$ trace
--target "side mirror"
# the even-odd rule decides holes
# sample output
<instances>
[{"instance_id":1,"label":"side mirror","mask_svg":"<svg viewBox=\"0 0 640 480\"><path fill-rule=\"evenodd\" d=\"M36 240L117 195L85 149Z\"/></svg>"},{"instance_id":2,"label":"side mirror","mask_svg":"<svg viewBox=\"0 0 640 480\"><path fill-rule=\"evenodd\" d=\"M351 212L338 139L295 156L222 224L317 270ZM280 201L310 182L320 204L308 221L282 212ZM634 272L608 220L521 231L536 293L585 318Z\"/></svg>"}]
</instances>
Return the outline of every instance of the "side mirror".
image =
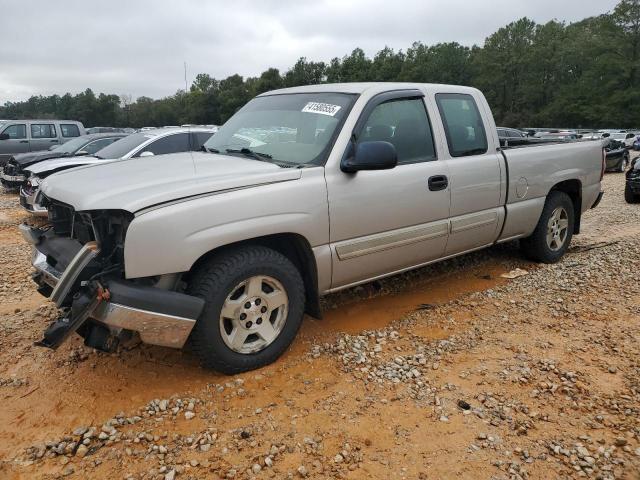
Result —
<instances>
[{"instance_id":1,"label":"side mirror","mask_svg":"<svg viewBox=\"0 0 640 480\"><path fill-rule=\"evenodd\" d=\"M355 173L361 170L382 170L395 168L397 164L397 153L393 144L385 141L370 141L360 143L356 146L354 154L348 158L343 159L341 163L341 170L346 173Z\"/></svg>"},{"instance_id":2,"label":"side mirror","mask_svg":"<svg viewBox=\"0 0 640 480\"><path fill-rule=\"evenodd\" d=\"M1 133L3 134L0 134L0 140L6 140L10 139L10 138L9 134L5 133Z\"/></svg>"},{"instance_id":3,"label":"side mirror","mask_svg":"<svg viewBox=\"0 0 640 480\"><path fill-rule=\"evenodd\" d=\"M155 156L154 155L154 153L150 151L144 151L138 156L143 157Z\"/></svg>"},{"instance_id":4,"label":"side mirror","mask_svg":"<svg viewBox=\"0 0 640 480\"><path fill-rule=\"evenodd\" d=\"M89 155L89 152L85 150L80 150L75 153L75 156L84 156Z\"/></svg>"},{"instance_id":5,"label":"side mirror","mask_svg":"<svg viewBox=\"0 0 640 480\"><path fill-rule=\"evenodd\" d=\"M50 151L52 151L56 149L59 145L53 145L47 149Z\"/></svg>"}]
</instances>

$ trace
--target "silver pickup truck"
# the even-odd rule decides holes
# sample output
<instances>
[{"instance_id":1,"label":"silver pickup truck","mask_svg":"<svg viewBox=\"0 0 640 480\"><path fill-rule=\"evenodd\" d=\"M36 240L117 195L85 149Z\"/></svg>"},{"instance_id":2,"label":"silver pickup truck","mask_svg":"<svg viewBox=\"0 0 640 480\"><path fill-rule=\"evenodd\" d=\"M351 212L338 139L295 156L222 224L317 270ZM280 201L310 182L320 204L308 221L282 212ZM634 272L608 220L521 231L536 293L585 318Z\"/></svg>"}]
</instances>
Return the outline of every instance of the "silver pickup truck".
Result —
<instances>
[{"instance_id":1,"label":"silver pickup truck","mask_svg":"<svg viewBox=\"0 0 640 480\"><path fill-rule=\"evenodd\" d=\"M42 292L59 306L65 314L49 326L39 344L56 349L72 332L78 332L89 346L109 351L124 337L137 333L145 343L181 348L188 340L205 366L230 374L260 367L277 359L293 341L305 312L320 317L319 296L499 243L519 239L527 256L541 262L559 262L580 227L581 214L599 203L605 155L599 142L547 144L501 150L491 110L480 90L457 86L393 83L354 83L300 87L264 93L247 103L205 145L203 150L78 168L49 176L40 187L49 213L49 228L20 227L33 248L34 278Z\"/></svg>"}]
</instances>

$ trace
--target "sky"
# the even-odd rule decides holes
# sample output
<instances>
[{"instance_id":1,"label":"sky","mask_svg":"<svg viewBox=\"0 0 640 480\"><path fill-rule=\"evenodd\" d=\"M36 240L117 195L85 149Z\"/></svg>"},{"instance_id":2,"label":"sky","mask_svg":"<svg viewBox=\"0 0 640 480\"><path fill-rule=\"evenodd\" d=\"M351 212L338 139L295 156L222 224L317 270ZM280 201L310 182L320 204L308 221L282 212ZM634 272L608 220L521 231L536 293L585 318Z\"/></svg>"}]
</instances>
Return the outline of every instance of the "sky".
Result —
<instances>
[{"instance_id":1,"label":"sky","mask_svg":"<svg viewBox=\"0 0 640 480\"><path fill-rule=\"evenodd\" d=\"M159 98L172 94L185 86L184 61L187 65L187 81L189 86L197 73L207 73L219 79L238 73L243 76L255 76L273 66L284 72L303 56L315 61L325 61L348 54L359 46L370 57L385 46L406 50L415 40L430 44L455 41L465 45L482 45L486 37L508 23L524 16L541 23L554 19L570 22L613 10L618 0L261 0L197 0L155 1L139 0L98 2L69 0L54 2L47 0L12 1L0 0L0 102L25 100L32 95L75 93L91 88L95 92Z\"/></svg>"}]
</instances>

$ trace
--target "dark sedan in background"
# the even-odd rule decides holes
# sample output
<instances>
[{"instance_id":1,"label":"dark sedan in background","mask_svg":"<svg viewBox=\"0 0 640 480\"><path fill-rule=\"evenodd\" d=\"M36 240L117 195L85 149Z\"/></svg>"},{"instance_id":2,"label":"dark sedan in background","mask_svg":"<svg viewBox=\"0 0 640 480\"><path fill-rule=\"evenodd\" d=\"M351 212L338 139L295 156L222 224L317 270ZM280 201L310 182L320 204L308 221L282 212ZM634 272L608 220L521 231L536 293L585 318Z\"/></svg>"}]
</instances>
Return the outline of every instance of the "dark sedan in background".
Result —
<instances>
[{"instance_id":1,"label":"dark sedan in background","mask_svg":"<svg viewBox=\"0 0 640 480\"><path fill-rule=\"evenodd\" d=\"M25 168L45 160L74 156L91 155L110 144L128 135L125 133L98 133L94 134L84 135L68 141L64 144L58 145L49 150L40 151L17 154L10 158L4 168L0 173L0 181L3 186L8 189L13 189L17 188L26 180L26 176L24 172Z\"/></svg>"},{"instance_id":2,"label":"dark sedan in background","mask_svg":"<svg viewBox=\"0 0 640 480\"><path fill-rule=\"evenodd\" d=\"M603 145L606 153L606 171L625 172L630 162L630 155L628 150L623 142L609 138L608 137Z\"/></svg>"},{"instance_id":3,"label":"dark sedan in background","mask_svg":"<svg viewBox=\"0 0 640 480\"><path fill-rule=\"evenodd\" d=\"M636 159L626 174L625 194L625 199L627 203L640 203L640 162Z\"/></svg>"}]
</instances>

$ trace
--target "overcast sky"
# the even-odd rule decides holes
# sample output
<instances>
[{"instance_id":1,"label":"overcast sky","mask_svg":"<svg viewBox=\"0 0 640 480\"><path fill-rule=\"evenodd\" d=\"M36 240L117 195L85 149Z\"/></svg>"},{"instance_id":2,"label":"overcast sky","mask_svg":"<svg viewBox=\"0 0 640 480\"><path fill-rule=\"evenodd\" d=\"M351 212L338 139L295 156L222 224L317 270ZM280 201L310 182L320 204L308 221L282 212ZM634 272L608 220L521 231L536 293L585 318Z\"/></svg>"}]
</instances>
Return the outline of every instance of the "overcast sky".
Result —
<instances>
[{"instance_id":1,"label":"overcast sky","mask_svg":"<svg viewBox=\"0 0 640 480\"><path fill-rule=\"evenodd\" d=\"M454 41L467 45L482 44L485 38L499 28L523 16L542 22L555 19L571 22L612 10L617 0L314 0L180 0L174 1L112 0L104 1L0 1L0 102L23 100L34 94L76 93L88 87L100 92L159 98L173 93L184 86L183 62L187 61L187 77L190 84L197 73L205 72L219 79L237 73L253 77L272 66L284 71L302 56L318 61L341 57L360 46L370 57L385 46L406 50L414 40L429 44Z\"/></svg>"}]
</instances>

